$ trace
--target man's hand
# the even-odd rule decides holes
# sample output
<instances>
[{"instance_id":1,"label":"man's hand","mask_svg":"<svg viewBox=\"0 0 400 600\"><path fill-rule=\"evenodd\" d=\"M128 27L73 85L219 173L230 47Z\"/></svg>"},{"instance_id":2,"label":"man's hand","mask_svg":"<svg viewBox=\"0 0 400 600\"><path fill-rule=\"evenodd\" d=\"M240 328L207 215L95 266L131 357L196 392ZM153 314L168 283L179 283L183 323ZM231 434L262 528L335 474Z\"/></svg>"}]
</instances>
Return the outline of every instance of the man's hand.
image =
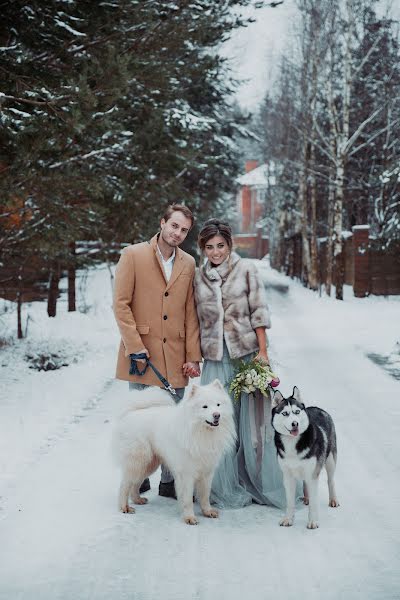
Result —
<instances>
[{"instance_id":1,"label":"man's hand","mask_svg":"<svg viewBox=\"0 0 400 600\"><path fill-rule=\"evenodd\" d=\"M200 370L199 363L197 362L186 362L188 363L184 363L183 368L182 366L184 376L192 378L197 377L200 375Z\"/></svg>"},{"instance_id":2,"label":"man's hand","mask_svg":"<svg viewBox=\"0 0 400 600\"><path fill-rule=\"evenodd\" d=\"M136 354L146 354L149 359L150 357L148 350L145 348L144 348L135 353ZM146 360L144 359L135 359L137 363L144 364L146 363Z\"/></svg>"}]
</instances>

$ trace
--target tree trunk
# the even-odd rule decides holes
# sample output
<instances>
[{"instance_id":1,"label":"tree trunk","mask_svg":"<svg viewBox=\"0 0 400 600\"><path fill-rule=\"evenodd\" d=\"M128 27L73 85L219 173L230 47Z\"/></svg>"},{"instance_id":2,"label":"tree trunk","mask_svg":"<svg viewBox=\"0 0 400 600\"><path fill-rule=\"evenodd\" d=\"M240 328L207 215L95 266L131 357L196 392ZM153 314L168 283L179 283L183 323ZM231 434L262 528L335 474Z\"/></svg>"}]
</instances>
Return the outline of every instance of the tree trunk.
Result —
<instances>
[{"instance_id":1,"label":"tree trunk","mask_svg":"<svg viewBox=\"0 0 400 600\"><path fill-rule=\"evenodd\" d=\"M69 246L70 248L71 262L68 269L68 311L72 312L76 311L76 278L75 255L75 242L71 242Z\"/></svg>"},{"instance_id":2,"label":"tree trunk","mask_svg":"<svg viewBox=\"0 0 400 600\"><path fill-rule=\"evenodd\" d=\"M330 296L331 294L331 290L333 274L333 213L335 197L335 192L333 182L331 177L329 182L328 201L328 230L327 234L326 255L326 271L325 290L327 295Z\"/></svg>"},{"instance_id":3,"label":"tree trunk","mask_svg":"<svg viewBox=\"0 0 400 600\"><path fill-rule=\"evenodd\" d=\"M22 292L18 290L17 297L17 335L18 339L22 339L23 338L22 325L22 314L21 316L22 308Z\"/></svg>"},{"instance_id":4,"label":"tree trunk","mask_svg":"<svg viewBox=\"0 0 400 600\"><path fill-rule=\"evenodd\" d=\"M308 202L306 184L306 172L307 150L307 142L303 139L303 150L302 163L300 168L298 196L298 205L301 212L301 226L302 248L302 268L301 277L302 281L308 285L310 276L311 267L309 242L308 237Z\"/></svg>"},{"instance_id":5,"label":"tree trunk","mask_svg":"<svg viewBox=\"0 0 400 600\"><path fill-rule=\"evenodd\" d=\"M18 269L18 280L17 303L17 335L18 339L23 339L22 322L22 313L23 293L22 289L24 276L23 271L24 267L21 264Z\"/></svg>"},{"instance_id":6,"label":"tree trunk","mask_svg":"<svg viewBox=\"0 0 400 600\"><path fill-rule=\"evenodd\" d=\"M344 165L344 157L339 155L336 173L336 195L333 214L333 235L334 241L333 246L334 266L336 293L336 299L343 300L344 270L342 264L342 232L343 210Z\"/></svg>"},{"instance_id":7,"label":"tree trunk","mask_svg":"<svg viewBox=\"0 0 400 600\"><path fill-rule=\"evenodd\" d=\"M342 118L342 133L339 137L337 147L336 178L336 196L334 212L334 259L336 291L336 299L343 300L344 268L344 261L342 243L344 185L345 167L348 151L347 144L349 140L350 128L350 110L352 79L351 47L354 25L354 16L352 0L346 0L346 6L348 19L345 40L344 65L343 97Z\"/></svg>"},{"instance_id":8,"label":"tree trunk","mask_svg":"<svg viewBox=\"0 0 400 600\"><path fill-rule=\"evenodd\" d=\"M49 287L48 296L48 304L47 311L49 317L56 317L57 298L58 300L59 290L60 270L58 262L55 262L53 268L50 273Z\"/></svg>"},{"instance_id":9,"label":"tree trunk","mask_svg":"<svg viewBox=\"0 0 400 600\"><path fill-rule=\"evenodd\" d=\"M111 266L110 262L107 261L107 267L109 272L110 278L111 288L112 298L114 294L114 275Z\"/></svg>"},{"instance_id":10,"label":"tree trunk","mask_svg":"<svg viewBox=\"0 0 400 600\"><path fill-rule=\"evenodd\" d=\"M318 80L320 71L321 23L322 16L317 4L313 4L311 27L313 32L312 36L311 59L312 64L311 75L312 89L310 106L311 122L311 130L310 167L310 254L310 264L309 285L311 289L318 290L318 267L317 244L317 225L316 216L317 198L316 179L315 172L316 168L315 151L317 111Z\"/></svg>"},{"instance_id":11,"label":"tree trunk","mask_svg":"<svg viewBox=\"0 0 400 600\"><path fill-rule=\"evenodd\" d=\"M313 144L311 147L311 153L310 160L312 172L310 186L310 207L311 211L310 220L310 227L311 231L310 236L310 250L311 254L310 259L310 267L309 284L311 289L317 290L318 286L318 268L317 245L317 234L316 211L317 200L316 179L313 171L315 164L315 149Z\"/></svg>"},{"instance_id":12,"label":"tree trunk","mask_svg":"<svg viewBox=\"0 0 400 600\"><path fill-rule=\"evenodd\" d=\"M335 190L335 181L336 177L335 158L337 154L337 125L336 114L334 104L332 83L330 78L328 78L327 87L328 91L329 123L330 138L329 139L330 152L332 161L329 168L328 203L326 262L326 271L325 290L327 295L330 296L333 279L333 228L334 222ZM332 52L329 53L329 62L330 70L332 73L332 65L333 61Z\"/></svg>"}]
</instances>

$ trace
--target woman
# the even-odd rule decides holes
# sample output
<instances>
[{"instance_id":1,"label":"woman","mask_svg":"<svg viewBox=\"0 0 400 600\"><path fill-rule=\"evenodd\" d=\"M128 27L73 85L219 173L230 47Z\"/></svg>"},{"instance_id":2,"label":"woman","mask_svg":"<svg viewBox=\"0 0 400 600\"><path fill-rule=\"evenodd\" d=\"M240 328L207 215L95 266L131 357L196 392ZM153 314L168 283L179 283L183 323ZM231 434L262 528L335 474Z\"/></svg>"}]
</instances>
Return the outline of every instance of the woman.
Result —
<instances>
[{"instance_id":1,"label":"woman","mask_svg":"<svg viewBox=\"0 0 400 600\"><path fill-rule=\"evenodd\" d=\"M200 384L206 384L218 378L228 389L236 370L233 360L238 359L247 361L253 358L269 364L266 329L270 327L270 319L264 296L264 289L256 267L251 261L240 258L238 254L232 251L232 232L229 225L216 219L209 219L199 233L198 244L207 261L195 272L195 296L200 326L201 345L204 362ZM234 452L225 456L218 469L214 478L211 497L213 502L223 507L241 507L253 502L283 507L285 497L281 472L277 460L270 421L269 400L242 393L240 402L234 402L238 429L238 446Z\"/></svg>"}]
</instances>

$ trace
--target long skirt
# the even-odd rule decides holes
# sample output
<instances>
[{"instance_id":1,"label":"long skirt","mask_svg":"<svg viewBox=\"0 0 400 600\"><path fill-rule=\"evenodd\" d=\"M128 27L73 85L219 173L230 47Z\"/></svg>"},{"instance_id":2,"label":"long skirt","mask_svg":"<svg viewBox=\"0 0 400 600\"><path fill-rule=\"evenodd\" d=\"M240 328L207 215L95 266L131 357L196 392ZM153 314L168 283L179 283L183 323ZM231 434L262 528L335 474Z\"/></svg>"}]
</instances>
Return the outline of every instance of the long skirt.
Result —
<instances>
[{"instance_id":1,"label":"long skirt","mask_svg":"<svg viewBox=\"0 0 400 600\"><path fill-rule=\"evenodd\" d=\"M253 502L283 508L285 504L285 493L283 483L282 473L277 460L277 456L270 419L271 410L270 401L262 396L256 397L252 394L242 393L240 401L235 401L231 395L235 410L235 416L238 435L238 442L235 449L224 456L218 467L213 480L211 494L211 501L219 507L240 508ZM202 371L201 384L207 384L218 378L228 391L229 386L235 374L235 368L225 344L222 361L205 360ZM254 353L240 359L247 361L254 357Z\"/></svg>"}]
</instances>

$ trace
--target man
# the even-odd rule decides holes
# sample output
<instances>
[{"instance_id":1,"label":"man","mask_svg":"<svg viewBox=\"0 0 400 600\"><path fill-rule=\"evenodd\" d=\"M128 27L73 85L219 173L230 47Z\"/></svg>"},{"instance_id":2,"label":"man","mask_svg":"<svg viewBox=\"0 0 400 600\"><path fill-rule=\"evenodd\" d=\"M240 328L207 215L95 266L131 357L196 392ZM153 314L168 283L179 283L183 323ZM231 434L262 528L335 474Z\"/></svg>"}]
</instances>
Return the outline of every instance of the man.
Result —
<instances>
[{"instance_id":1,"label":"man","mask_svg":"<svg viewBox=\"0 0 400 600\"><path fill-rule=\"evenodd\" d=\"M158 370L177 391L178 402L183 396L185 387L188 383L188 377L197 377L200 373L199 364L201 357L198 320L194 301L193 286L195 263L193 258L179 248L193 225L194 217L186 206L175 204L168 207L160 223L161 230L149 241L127 246L122 252L116 270L114 296L114 313L122 337L118 357L116 378L129 381L130 389L142 389L148 386L163 386L151 368L147 369L143 376L129 374L133 354L145 353ZM173 476L163 465L158 494L176 498ZM142 493L151 488L148 479L143 482L141 489ZM137 364L141 370L145 364L144 360Z\"/></svg>"}]
</instances>

